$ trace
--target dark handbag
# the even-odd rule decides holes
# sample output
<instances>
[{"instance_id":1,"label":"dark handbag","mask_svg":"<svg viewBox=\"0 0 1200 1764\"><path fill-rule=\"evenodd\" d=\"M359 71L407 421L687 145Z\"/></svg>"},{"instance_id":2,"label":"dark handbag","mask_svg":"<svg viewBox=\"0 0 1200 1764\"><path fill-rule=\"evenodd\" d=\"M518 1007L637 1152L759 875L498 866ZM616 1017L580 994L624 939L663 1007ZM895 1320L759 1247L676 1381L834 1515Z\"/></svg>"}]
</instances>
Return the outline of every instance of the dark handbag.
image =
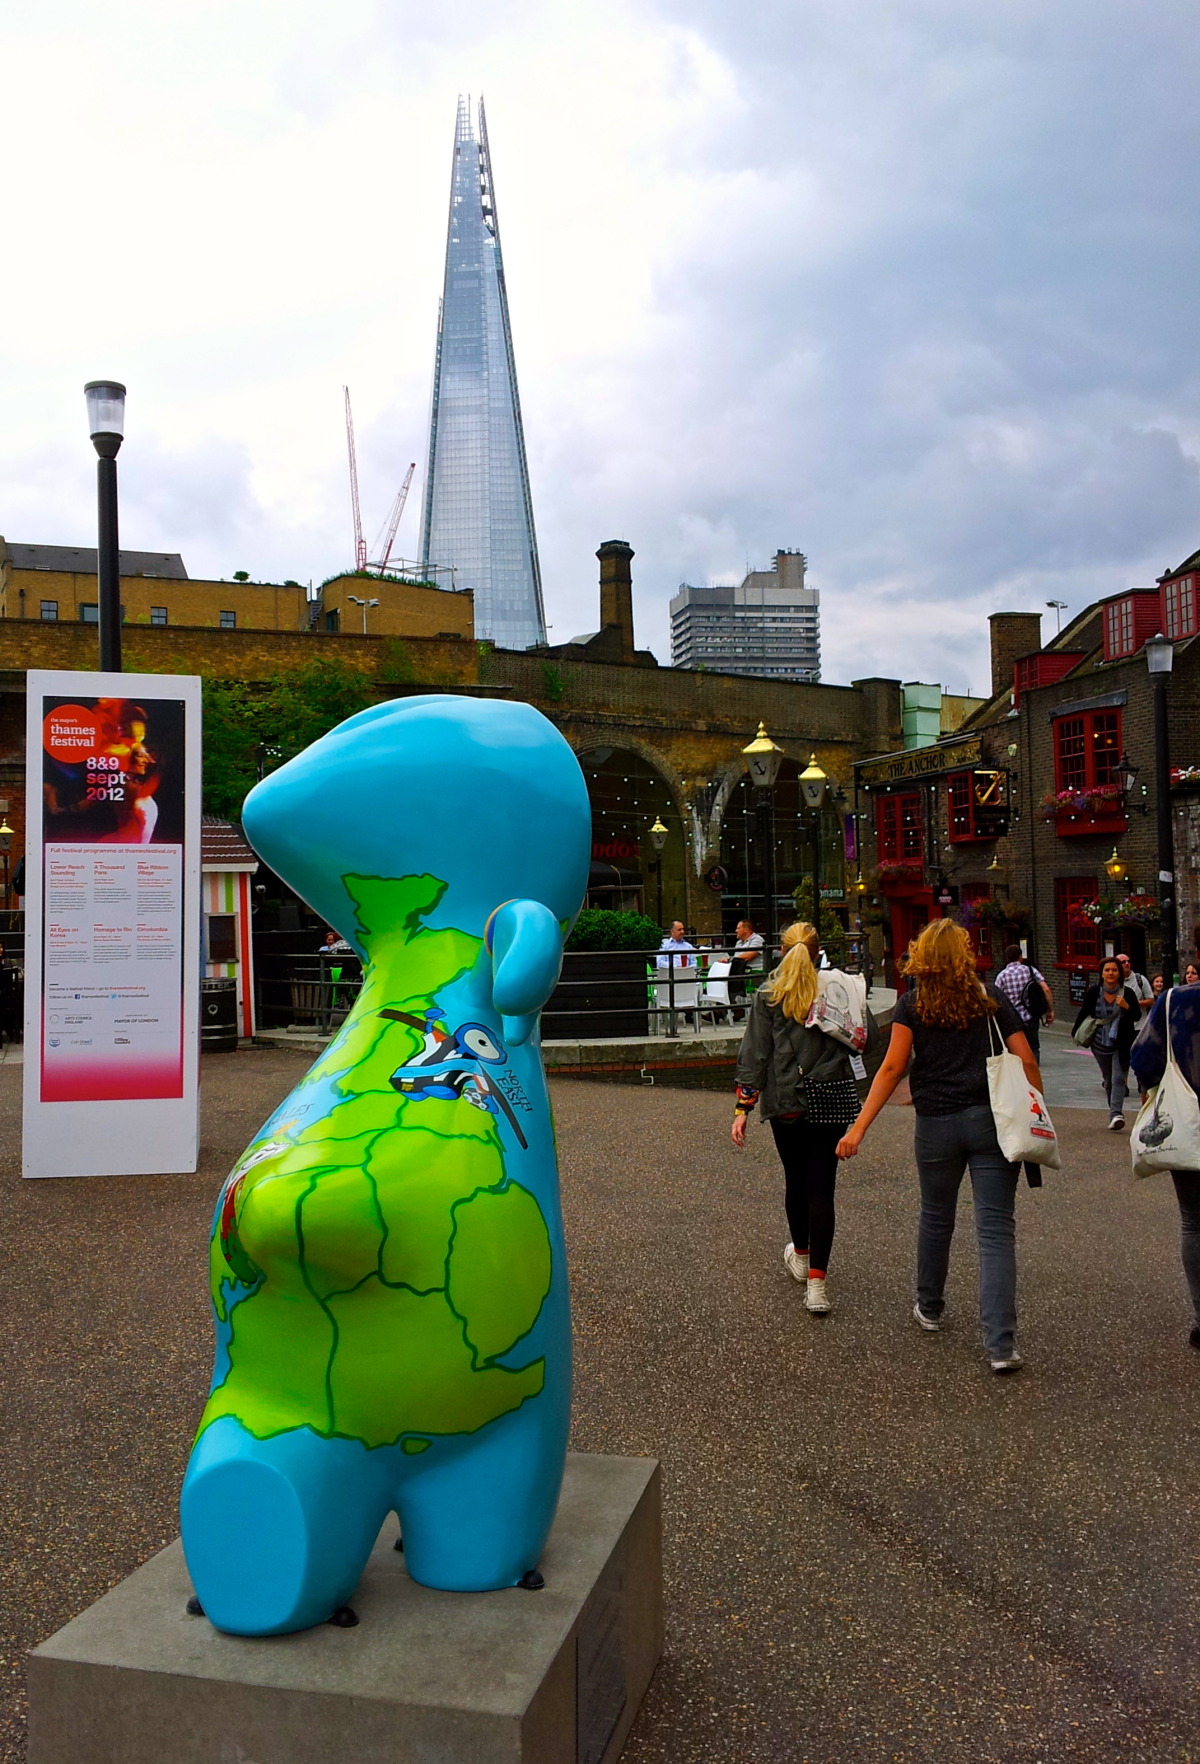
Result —
<instances>
[{"instance_id":1,"label":"dark handbag","mask_svg":"<svg viewBox=\"0 0 1200 1764\"><path fill-rule=\"evenodd\" d=\"M822 1081L803 1080L807 1119L816 1125L847 1126L858 1116L860 1105L858 1088L854 1079L849 1077L840 1080Z\"/></svg>"}]
</instances>

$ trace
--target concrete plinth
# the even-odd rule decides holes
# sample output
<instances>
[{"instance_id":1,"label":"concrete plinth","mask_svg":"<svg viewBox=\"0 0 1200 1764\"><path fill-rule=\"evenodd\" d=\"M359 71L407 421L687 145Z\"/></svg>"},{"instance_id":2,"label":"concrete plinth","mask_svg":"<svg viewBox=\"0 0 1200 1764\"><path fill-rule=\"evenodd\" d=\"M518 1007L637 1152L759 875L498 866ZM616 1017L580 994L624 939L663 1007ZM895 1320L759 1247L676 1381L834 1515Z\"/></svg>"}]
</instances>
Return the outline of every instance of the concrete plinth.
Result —
<instances>
[{"instance_id":1,"label":"concrete plinth","mask_svg":"<svg viewBox=\"0 0 1200 1764\"><path fill-rule=\"evenodd\" d=\"M610 1764L618 1757L660 1654L662 1642L661 1506L659 1469L654 1460L571 1455L559 1510L542 1562L545 1588L462 1595L431 1591L409 1580L391 1521L381 1534L353 1601L358 1628L324 1626L293 1636L250 1640L223 1635L184 1609L192 1590L177 1541L34 1651L30 1661L30 1764Z\"/></svg>"}]
</instances>

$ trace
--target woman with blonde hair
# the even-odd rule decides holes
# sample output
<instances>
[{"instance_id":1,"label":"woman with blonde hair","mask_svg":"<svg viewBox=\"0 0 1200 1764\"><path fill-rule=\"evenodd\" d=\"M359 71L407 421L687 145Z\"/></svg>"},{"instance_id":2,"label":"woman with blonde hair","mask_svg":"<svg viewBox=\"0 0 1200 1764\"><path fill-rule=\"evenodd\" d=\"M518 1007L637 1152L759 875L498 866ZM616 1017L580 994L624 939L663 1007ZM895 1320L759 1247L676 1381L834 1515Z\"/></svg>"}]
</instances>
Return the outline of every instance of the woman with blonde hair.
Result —
<instances>
[{"instance_id":1,"label":"woman with blonde hair","mask_svg":"<svg viewBox=\"0 0 1200 1764\"><path fill-rule=\"evenodd\" d=\"M1002 1157L991 1109L986 1064L995 1036L1022 1061L1028 1082L1041 1091L1041 1075L1020 1019L1009 1000L979 979L968 933L951 919L929 922L908 948L904 971L911 987L897 999L888 1050L861 1111L836 1148L839 1158L854 1157L869 1126L891 1096L911 1059L910 1088L916 1118L915 1147L921 1198L917 1253L917 1297L912 1314L921 1328L934 1333L942 1328L944 1292L959 1189L965 1169L970 1168L980 1269L980 1316L985 1349L994 1373L1012 1373L1024 1364L1015 1344L1016 1313L1015 1206L1018 1167Z\"/></svg>"},{"instance_id":2,"label":"woman with blonde hair","mask_svg":"<svg viewBox=\"0 0 1200 1764\"><path fill-rule=\"evenodd\" d=\"M749 1116L757 1102L762 1118L769 1123L785 1175L785 1205L791 1237L784 1250L785 1267L806 1289L806 1309L820 1316L831 1311L826 1278L835 1225L836 1145L859 1105L850 1049L820 1028L807 1025L818 991L819 936L812 925L800 922L784 929L780 962L754 996L738 1057L736 1102L732 1133L734 1146L744 1147ZM868 1048L878 1041L878 1030L867 1012Z\"/></svg>"}]
</instances>

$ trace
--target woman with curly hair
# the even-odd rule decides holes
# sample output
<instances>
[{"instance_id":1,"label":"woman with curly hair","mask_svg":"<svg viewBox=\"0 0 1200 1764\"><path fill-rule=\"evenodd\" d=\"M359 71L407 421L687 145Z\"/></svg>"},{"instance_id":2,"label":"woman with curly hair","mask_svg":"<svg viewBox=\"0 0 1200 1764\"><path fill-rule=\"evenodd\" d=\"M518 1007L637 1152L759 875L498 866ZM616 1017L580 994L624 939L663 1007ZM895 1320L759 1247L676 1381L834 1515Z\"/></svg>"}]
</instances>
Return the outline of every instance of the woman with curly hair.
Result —
<instances>
[{"instance_id":1,"label":"woman with curly hair","mask_svg":"<svg viewBox=\"0 0 1200 1764\"><path fill-rule=\"evenodd\" d=\"M831 1308L826 1277L835 1228L836 1144L859 1107L849 1047L807 1020L818 993L819 936L812 925L798 921L784 929L780 962L755 995L739 1052L733 1142L739 1149L745 1145L748 1118L756 1103L771 1128L785 1177L785 1205L791 1238L784 1248L784 1266L805 1288L805 1306L812 1313L825 1316ZM879 1032L868 1010L866 1050L878 1045Z\"/></svg>"},{"instance_id":2,"label":"woman with curly hair","mask_svg":"<svg viewBox=\"0 0 1200 1764\"><path fill-rule=\"evenodd\" d=\"M1018 1166L1007 1162L1000 1150L990 1104L986 1064L994 1039L993 1022L1004 1045L1021 1059L1028 1081L1041 1091L1041 1076L1020 1019L1009 1000L979 980L968 933L950 919L929 922L908 948L904 971L911 988L897 1000L888 1050L861 1111L836 1148L840 1159L855 1156L869 1126L891 1096L911 1059L910 1088L916 1117L915 1150L921 1197L917 1252L917 1297L912 1314L921 1328L934 1333L943 1326L944 1292L959 1189L965 1169L970 1168L980 1268L980 1316L985 1349L994 1373L1011 1373L1024 1364L1015 1344L1016 1313L1015 1206Z\"/></svg>"}]
</instances>

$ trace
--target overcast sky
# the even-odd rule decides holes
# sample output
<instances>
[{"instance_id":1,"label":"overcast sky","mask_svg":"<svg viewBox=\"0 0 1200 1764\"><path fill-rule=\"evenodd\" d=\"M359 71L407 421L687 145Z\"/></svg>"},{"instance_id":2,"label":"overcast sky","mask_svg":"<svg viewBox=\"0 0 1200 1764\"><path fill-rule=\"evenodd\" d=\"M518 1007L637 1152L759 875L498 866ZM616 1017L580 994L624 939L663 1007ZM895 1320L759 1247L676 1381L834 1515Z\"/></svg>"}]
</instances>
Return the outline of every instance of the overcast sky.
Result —
<instances>
[{"instance_id":1,"label":"overcast sky","mask_svg":"<svg viewBox=\"0 0 1200 1764\"><path fill-rule=\"evenodd\" d=\"M321 578L352 559L340 387L354 396L368 543L381 527L409 460L420 462L399 546L415 554L457 94L485 94L552 640L595 627L597 544L621 536L634 545L639 639L668 660L667 601L680 581L733 580L783 547L804 550L821 597L825 679L880 673L984 687L987 612L1086 601L1152 579L1200 545L1195 76L1200 22L1193 0L759 0L754 8L718 0L455 0L169 0L0 0L5 129L0 532L21 542L94 543L93 468L80 387L106 373L128 383L127 439L121 455L123 544L182 551L191 575Z\"/></svg>"}]
</instances>

